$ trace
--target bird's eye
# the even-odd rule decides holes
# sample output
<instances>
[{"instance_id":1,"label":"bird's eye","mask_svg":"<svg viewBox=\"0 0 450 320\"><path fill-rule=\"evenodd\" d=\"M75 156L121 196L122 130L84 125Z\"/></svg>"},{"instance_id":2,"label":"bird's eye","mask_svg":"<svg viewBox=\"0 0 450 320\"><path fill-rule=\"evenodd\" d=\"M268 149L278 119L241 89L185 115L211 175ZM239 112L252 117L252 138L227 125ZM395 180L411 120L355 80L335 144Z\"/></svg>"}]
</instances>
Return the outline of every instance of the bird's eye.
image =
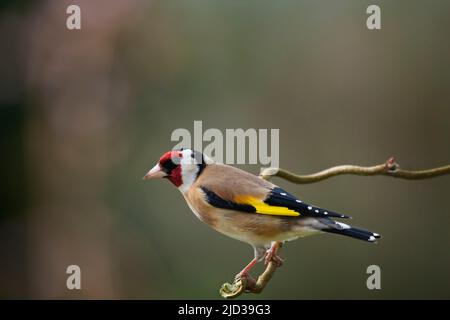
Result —
<instances>
[{"instance_id":1,"label":"bird's eye","mask_svg":"<svg viewBox=\"0 0 450 320\"><path fill-rule=\"evenodd\" d=\"M178 157L182 158L180 157L182 157L182 153L180 151L178 154Z\"/></svg>"}]
</instances>

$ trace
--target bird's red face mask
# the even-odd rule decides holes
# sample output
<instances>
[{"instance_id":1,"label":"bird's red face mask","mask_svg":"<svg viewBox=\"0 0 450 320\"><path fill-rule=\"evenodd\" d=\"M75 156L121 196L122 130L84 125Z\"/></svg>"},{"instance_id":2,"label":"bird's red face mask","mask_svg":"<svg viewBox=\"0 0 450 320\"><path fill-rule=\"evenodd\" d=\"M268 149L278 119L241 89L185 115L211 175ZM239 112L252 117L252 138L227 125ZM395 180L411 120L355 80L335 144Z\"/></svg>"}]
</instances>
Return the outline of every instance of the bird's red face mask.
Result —
<instances>
[{"instance_id":1,"label":"bird's red face mask","mask_svg":"<svg viewBox=\"0 0 450 320\"><path fill-rule=\"evenodd\" d=\"M144 176L144 180L160 178L166 178L170 180L174 185L178 187L183 184L181 170L181 166L180 162L183 157L183 153L179 151L169 151L164 154L159 160L157 164Z\"/></svg>"}]
</instances>

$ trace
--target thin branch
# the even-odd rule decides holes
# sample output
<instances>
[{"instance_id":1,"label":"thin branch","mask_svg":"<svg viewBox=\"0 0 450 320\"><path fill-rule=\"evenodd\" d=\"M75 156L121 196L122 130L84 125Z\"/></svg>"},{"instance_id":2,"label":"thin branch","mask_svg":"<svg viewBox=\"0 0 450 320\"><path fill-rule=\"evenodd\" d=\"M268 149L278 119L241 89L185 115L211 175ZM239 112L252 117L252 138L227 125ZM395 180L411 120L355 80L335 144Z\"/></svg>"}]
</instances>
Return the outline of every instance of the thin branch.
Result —
<instances>
[{"instance_id":1,"label":"thin branch","mask_svg":"<svg viewBox=\"0 0 450 320\"><path fill-rule=\"evenodd\" d=\"M374 176L381 175L404 179L412 180L425 179L447 174L450 174L450 165L429 169L416 171L412 171L400 169L399 163L398 165L392 157L385 162L385 163L373 166L367 167L352 165L342 165L330 168L316 173L305 175L298 175L283 169L271 168L263 168L259 177L266 179L276 176L297 184L305 184L318 182L337 175L342 175L346 174L366 176Z\"/></svg>"},{"instance_id":2,"label":"thin branch","mask_svg":"<svg viewBox=\"0 0 450 320\"><path fill-rule=\"evenodd\" d=\"M221 296L228 299L232 299L237 297L243 293L261 293L267 284L278 267L277 263L271 260L267 265L263 273L257 277L256 281L252 276L248 275L244 277L236 278L232 284L228 283L224 283L219 291Z\"/></svg>"}]
</instances>

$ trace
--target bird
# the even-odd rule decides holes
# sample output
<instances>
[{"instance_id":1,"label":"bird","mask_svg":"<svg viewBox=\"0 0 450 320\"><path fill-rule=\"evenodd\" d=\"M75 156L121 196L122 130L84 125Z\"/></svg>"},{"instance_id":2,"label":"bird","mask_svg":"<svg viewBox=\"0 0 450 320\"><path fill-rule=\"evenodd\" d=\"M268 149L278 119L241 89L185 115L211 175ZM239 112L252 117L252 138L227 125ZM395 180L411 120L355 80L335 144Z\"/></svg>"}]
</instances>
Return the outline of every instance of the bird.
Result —
<instances>
[{"instance_id":1,"label":"bird","mask_svg":"<svg viewBox=\"0 0 450 320\"><path fill-rule=\"evenodd\" d=\"M217 162L201 152L189 149L170 150L163 154L155 165L142 179L146 180L160 178L167 179L180 190L190 209L197 218L217 231L230 237L248 243L253 247L254 255L252 260L237 274L236 279L248 276L249 272L256 264L264 259L265 264L274 261L278 267L282 265L283 260L278 254L279 248L286 242L310 235L322 233L329 233L346 236L365 241L374 243L381 238L380 234L346 224L335 220L352 218L350 216L326 209L304 202L295 196L276 185L255 175L235 167Z\"/></svg>"}]
</instances>

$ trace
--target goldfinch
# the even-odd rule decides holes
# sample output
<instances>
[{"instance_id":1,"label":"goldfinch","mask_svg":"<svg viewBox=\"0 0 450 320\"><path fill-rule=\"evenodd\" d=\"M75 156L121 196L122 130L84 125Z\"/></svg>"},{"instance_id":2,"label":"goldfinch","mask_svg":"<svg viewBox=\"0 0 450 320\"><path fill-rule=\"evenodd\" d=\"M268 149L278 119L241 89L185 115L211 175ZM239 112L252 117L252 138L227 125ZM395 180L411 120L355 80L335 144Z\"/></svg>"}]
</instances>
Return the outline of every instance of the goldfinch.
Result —
<instances>
[{"instance_id":1,"label":"goldfinch","mask_svg":"<svg viewBox=\"0 0 450 320\"><path fill-rule=\"evenodd\" d=\"M180 190L190 208L199 219L217 231L235 239L243 241L251 245L254 250L254 257L251 261L236 277L244 277L256 263L265 257L266 264L272 260L281 266L282 260L277 254L277 250L282 243L306 236L323 232L338 234L370 242L374 242L381 237L379 234L351 226L347 224L335 221L331 218L350 218L349 216L332 211L323 209L306 203L272 183L235 167L217 163L202 153L188 149L165 152L154 167L145 175L143 179L166 178Z\"/></svg>"}]
</instances>

